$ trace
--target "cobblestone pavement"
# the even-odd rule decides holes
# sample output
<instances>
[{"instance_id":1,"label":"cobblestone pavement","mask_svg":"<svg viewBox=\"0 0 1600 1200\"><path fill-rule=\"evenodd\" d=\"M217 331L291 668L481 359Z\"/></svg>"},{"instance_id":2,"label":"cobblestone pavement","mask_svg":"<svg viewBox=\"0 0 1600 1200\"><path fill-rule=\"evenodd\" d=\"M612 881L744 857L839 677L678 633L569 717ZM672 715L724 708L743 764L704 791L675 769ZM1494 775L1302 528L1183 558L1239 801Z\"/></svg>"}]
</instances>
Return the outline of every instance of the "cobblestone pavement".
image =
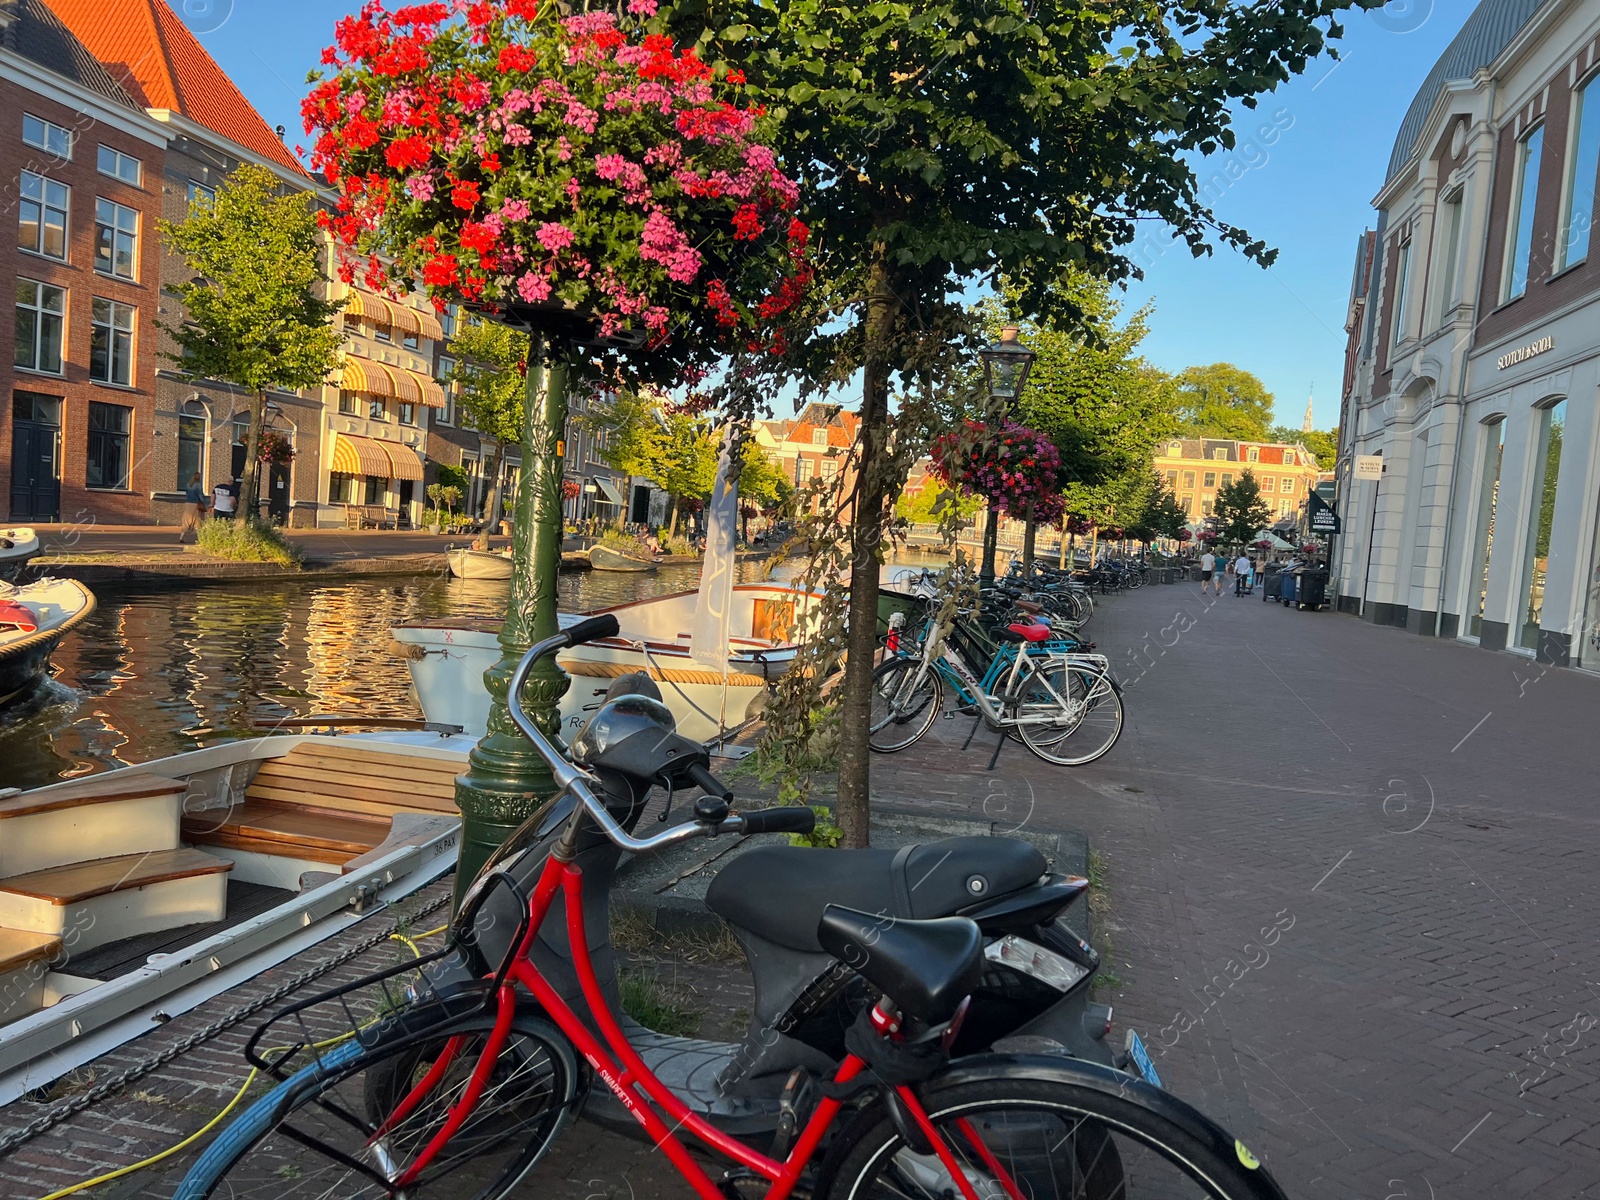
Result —
<instances>
[{"instance_id":1,"label":"cobblestone pavement","mask_svg":"<svg viewBox=\"0 0 1600 1200\"><path fill-rule=\"evenodd\" d=\"M917 749L875 762L875 793L887 804L1086 831L1107 876L1112 907L1099 924L1119 1027L1142 1031L1170 1088L1230 1127L1268 1162L1292 1198L1572 1197L1600 1193L1600 956L1593 937L1600 887L1589 861L1600 846L1600 822L1583 759L1600 702L1600 680L1324 613L1307 614L1176 584L1107 599L1091 629L1127 684L1127 730L1110 756L1087 769L1056 769L1009 745L991 772L983 737L963 753L967 720L943 721ZM130 1161L194 1130L239 1084L238 1035L228 1034L204 1053L0 1161L0 1197L33 1197L99 1163ZM544 1200L687 1195L649 1149L579 1125L519 1194ZM169 1197L182 1161L99 1193L102 1197ZM207 1019L202 1009L119 1053L131 1058ZM693 986L735 991L737 979L684 973ZM27 1118L17 1106L0 1113L0 1128Z\"/></svg>"}]
</instances>

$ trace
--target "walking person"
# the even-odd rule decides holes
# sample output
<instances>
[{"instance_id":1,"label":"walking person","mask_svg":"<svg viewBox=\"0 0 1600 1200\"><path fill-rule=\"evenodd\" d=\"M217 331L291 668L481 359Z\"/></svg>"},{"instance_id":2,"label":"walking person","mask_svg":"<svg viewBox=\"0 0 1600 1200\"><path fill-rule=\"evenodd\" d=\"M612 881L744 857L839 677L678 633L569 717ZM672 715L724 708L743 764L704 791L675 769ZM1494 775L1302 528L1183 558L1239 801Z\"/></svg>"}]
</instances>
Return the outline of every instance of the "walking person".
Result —
<instances>
[{"instance_id":1,"label":"walking person","mask_svg":"<svg viewBox=\"0 0 1600 1200\"><path fill-rule=\"evenodd\" d=\"M179 543L183 544L186 536L193 531L198 542L200 526L207 511L207 502L199 473L194 473L185 491L186 502L183 513L182 526L178 539Z\"/></svg>"},{"instance_id":2,"label":"walking person","mask_svg":"<svg viewBox=\"0 0 1600 1200\"><path fill-rule=\"evenodd\" d=\"M1235 576L1235 596L1245 595L1251 588L1251 579L1253 572L1253 564L1247 555L1242 551L1232 565L1233 572Z\"/></svg>"},{"instance_id":3,"label":"walking person","mask_svg":"<svg viewBox=\"0 0 1600 1200\"><path fill-rule=\"evenodd\" d=\"M220 520L230 520L234 517L237 501L237 494L233 489L232 481L223 481L216 485L213 491L212 513L214 518Z\"/></svg>"},{"instance_id":4,"label":"walking person","mask_svg":"<svg viewBox=\"0 0 1600 1200\"><path fill-rule=\"evenodd\" d=\"M1202 592L1203 596L1207 590L1207 585L1212 579L1216 569L1216 559L1209 546L1201 556L1200 561ZM1220 595L1220 579L1218 585Z\"/></svg>"}]
</instances>

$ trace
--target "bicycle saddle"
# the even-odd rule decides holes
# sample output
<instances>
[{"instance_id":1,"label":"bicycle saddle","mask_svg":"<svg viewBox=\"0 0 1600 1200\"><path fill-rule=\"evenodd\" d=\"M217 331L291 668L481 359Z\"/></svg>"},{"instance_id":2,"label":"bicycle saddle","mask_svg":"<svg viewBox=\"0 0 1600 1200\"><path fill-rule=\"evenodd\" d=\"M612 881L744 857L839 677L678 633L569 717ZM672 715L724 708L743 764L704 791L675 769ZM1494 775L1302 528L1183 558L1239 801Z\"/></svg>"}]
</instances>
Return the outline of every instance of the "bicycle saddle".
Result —
<instances>
[{"instance_id":1,"label":"bicycle saddle","mask_svg":"<svg viewBox=\"0 0 1600 1200\"><path fill-rule=\"evenodd\" d=\"M1036 643L1047 641L1052 637L1052 629L1047 625L1014 623L998 631L996 636L1002 641Z\"/></svg>"},{"instance_id":2,"label":"bicycle saddle","mask_svg":"<svg viewBox=\"0 0 1600 1200\"><path fill-rule=\"evenodd\" d=\"M817 935L819 919L830 902L900 920L944 917L976 903L1015 892L1037 881L1049 866L1037 847L1021 839L987 836L954 838L896 849L830 850L776 845L758 846L742 853L716 874L707 891L706 905L728 923L788 949L812 953L824 952Z\"/></svg>"},{"instance_id":3,"label":"bicycle saddle","mask_svg":"<svg viewBox=\"0 0 1600 1200\"><path fill-rule=\"evenodd\" d=\"M982 936L976 923L960 916L913 922L882 917L831 904L825 908L816 934L824 949L894 1001L903 1011L932 1026L953 1018L962 1000L978 986L982 971Z\"/></svg>"}]
</instances>

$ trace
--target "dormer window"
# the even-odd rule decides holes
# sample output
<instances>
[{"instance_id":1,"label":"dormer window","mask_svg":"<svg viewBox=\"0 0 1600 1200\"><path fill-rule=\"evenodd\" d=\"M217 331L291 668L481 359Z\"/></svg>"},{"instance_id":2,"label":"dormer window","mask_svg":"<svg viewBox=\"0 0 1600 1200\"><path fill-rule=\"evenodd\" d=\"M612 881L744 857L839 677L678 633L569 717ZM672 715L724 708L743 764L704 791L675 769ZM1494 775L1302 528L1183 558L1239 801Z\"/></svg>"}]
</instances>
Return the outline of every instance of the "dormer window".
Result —
<instances>
[{"instance_id":1,"label":"dormer window","mask_svg":"<svg viewBox=\"0 0 1600 1200\"><path fill-rule=\"evenodd\" d=\"M1214 460L1225 460L1227 456L1226 450L1222 448L1213 449L1212 456Z\"/></svg>"},{"instance_id":2,"label":"dormer window","mask_svg":"<svg viewBox=\"0 0 1600 1200\"><path fill-rule=\"evenodd\" d=\"M1247 453L1248 461L1253 462L1259 462L1259 449L1255 447L1250 447Z\"/></svg>"},{"instance_id":3,"label":"dormer window","mask_svg":"<svg viewBox=\"0 0 1600 1200\"><path fill-rule=\"evenodd\" d=\"M828 436L826 428L818 428L813 431L812 436L812 444L818 446L826 446L828 442Z\"/></svg>"}]
</instances>

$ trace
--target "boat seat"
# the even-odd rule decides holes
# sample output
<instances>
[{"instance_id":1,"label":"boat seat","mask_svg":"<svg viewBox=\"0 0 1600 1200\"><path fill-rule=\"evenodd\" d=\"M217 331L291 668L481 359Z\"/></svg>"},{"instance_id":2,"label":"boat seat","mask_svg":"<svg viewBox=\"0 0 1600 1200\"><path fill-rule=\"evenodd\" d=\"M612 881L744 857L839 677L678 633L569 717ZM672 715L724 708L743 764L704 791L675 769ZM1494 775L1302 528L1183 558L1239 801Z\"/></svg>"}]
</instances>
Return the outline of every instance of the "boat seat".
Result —
<instances>
[{"instance_id":1,"label":"boat seat","mask_svg":"<svg viewBox=\"0 0 1600 1200\"><path fill-rule=\"evenodd\" d=\"M459 762L362 747L359 743L321 741L299 745L283 756L264 761L245 793L245 800L315 808L370 819L388 819L397 811L458 815L454 797L456 776L462 771Z\"/></svg>"},{"instance_id":2,"label":"boat seat","mask_svg":"<svg viewBox=\"0 0 1600 1200\"><path fill-rule=\"evenodd\" d=\"M706 895L707 906L733 926L797 951L821 953L817 927L829 903L873 914L916 920L948 916L980 901L1011 893L1037 881L1047 870L1046 858L1030 842L1004 837L959 837L897 849L831 850L775 845L759 846L741 854L715 875Z\"/></svg>"},{"instance_id":3,"label":"boat seat","mask_svg":"<svg viewBox=\"0 0 1600 1200\"><path fill-rule=\"evenodd\" d=\"M0 797L0 879L93 859L177 848L181 805L187 786L184 781L128 770Z\"/></svg>"},{"instance_id":4,"label":"boat seat","mask_svg":"<svg viewBox=\"0 0 1600 1200\"><path fill-rule=\"evenodd\" d=\"M183 793L187 786L185 782L151 774L120 772L113 774L94 776L82 781L40 790L31 790L17 793L0 800L0 821L91 804Z\"/></svg>"},{"instance_id":5,"label":"boat seat","mask_svg":"<svg viewBox=\"0 0 1600 1200\"><path fill-rule=\"evenodd\" d=\"M816 936L827 953L849 966L911 1016L935 1026L951 1019L964 999L978 986L982 971L982 935L976 923L960 916L925 920L892 920L832 904L825 907Z\"/></svg>"},{"instance_id":6,"label":"boat seat","mask_svg":"<svg viewBox=\"0 0 1600 1200\"><path fill-rule=\"evenodd\" d=\"M266 801L250 800L228 809L205 810L187 815L183 823L183 839L190 844L268 854L342 866L382 843L389 833L391 820Z\"/></svg>"},{"instance_id":7,"label":"boat seat","mask_svg":"<svg viewBox=\"0 0 1600 1200\"><path fill-rule=\"evenodd\" d=\"M98 859L0 879L0 893L29 897L60 906L117 892L175 880L228 872L233 866L224 860L190 849L179 849Z\"/></svg>"},{"instance_id":8,"label":"boat seat","mask_svg":"<svg viewBox=\"0 0 1600 1200\"><path fill-rule=\"evenodd\" d=\"M62 939L56 936L8 928L0 928L0 977L38 961L47 961L54 958L62 947Z\"/></svg>"}]
</instances>

